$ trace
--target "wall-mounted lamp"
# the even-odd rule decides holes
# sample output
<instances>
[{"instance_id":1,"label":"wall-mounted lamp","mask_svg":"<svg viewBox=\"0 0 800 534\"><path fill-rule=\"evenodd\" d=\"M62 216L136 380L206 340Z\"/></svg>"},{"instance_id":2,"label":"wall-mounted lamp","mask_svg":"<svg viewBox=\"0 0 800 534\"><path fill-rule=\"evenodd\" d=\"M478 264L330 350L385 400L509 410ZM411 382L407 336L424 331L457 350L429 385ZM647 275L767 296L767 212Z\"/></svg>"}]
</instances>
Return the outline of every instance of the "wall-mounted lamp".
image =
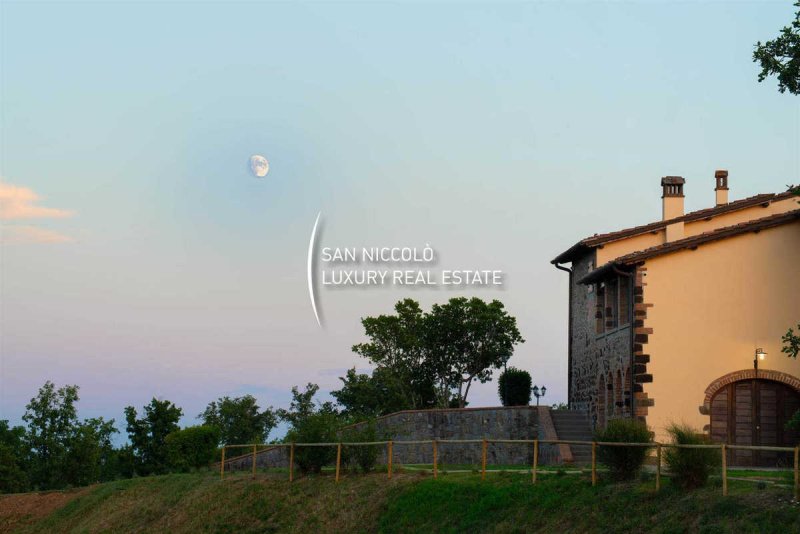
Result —
<instances>
[{"instance_id":1,"label":"wall-mounted lamp","mask_svg":"<svg viewBox=\"0 0 800 534\"><path fill-rule=\"evenodd\" d=\"M754 362L754 368L757 373L758 367L758 363L759 361L763 361L765 358L767 353L761 348L757 348L755 351Z\"/></svg>"}]
</instances>

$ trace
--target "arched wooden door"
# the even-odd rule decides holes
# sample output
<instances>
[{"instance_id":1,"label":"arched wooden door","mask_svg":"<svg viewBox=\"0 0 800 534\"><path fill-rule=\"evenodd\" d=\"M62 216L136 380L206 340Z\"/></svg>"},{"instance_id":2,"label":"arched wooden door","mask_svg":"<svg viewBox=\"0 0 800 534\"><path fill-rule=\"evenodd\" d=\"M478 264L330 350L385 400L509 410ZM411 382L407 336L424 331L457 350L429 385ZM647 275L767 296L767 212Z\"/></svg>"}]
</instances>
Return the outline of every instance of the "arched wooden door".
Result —
<instances>
[{"instance_id":1,"label":"arched wooden door","mask_svg":"<svg viewBox=\"0 0 800 534\"><path fill-rule=\"evenodd\" d=\"M711 437L715 442L739 445L788 446L794 447L800 440L800 436L797 432L785 430L785 424L800 407L800 394L788 385L770 380L752 379L731 383L717 391L711 402ZM764 466L791 465L792 454L770 451L731 450L728 459L731 465L746 466Z\"/></svg>"}]
</instances>

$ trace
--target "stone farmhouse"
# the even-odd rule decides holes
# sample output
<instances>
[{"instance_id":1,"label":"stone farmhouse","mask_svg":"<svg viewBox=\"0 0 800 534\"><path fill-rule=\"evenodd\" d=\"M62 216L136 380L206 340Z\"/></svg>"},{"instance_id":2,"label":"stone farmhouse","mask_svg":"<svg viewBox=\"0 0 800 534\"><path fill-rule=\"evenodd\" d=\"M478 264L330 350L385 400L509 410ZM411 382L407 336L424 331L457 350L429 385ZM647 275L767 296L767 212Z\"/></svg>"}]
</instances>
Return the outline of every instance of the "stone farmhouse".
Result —
<instances>
[{"instance_id":1,"label":"stone farmhouse","mask_svg":"<svg viewBox=\"0 0 800 534\"><path fill-rule=\"evenodd\" d=\"M800 198L789 192L766 194L729 202L728 172L720 169L714 175L715 206L684 214L684 177L662 177L662 218L656 222L581 239L551 261L569 275L568 350L568 395L570 409L587 412L593 428L603 427L613 418L636 417L646 422L660 440L667 440L665 429L671 422L684 422L709 434L714 441L731 444L795 446L800 440L800 435L785 429L785 423L800 406L800 363L781 353L782 335L800 321ZM772 465L786 461L779 453L735 450L730 460L740 465Z\"/></svg>"}]
</instances>

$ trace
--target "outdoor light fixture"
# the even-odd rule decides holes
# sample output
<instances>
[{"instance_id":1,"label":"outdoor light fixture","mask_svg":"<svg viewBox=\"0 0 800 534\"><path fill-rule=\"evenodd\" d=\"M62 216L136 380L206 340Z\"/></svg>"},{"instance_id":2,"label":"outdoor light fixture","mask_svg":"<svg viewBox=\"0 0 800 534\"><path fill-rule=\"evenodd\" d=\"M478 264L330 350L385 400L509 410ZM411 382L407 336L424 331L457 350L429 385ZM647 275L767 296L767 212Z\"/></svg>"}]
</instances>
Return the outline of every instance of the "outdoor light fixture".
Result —
<instances>
[{"instance_id":1,"label":"outdoor light fixture","mask_svg":"<svg viewBox=\"0 0 800 534\"><path fill-rule=\"evenodd\" d=\"M536 405L539 406L539 398L545 396L546 390L546 386L542 386L541 391L538 386L534 385L532 389L533 394L536 398Z\"/></svg>"},{"instance_id":2,"label":"outdoor light fixture","mask_svg":"<svg viewBox=\"0 0 800 534\"><path fill-rule=\"evenodd\" d=\"M766 352L761 348L757 348L755 351L754 364L754 368L757 374L758 368L758 362L764 360L766 356Z\"/></svg>"}]
</instances>

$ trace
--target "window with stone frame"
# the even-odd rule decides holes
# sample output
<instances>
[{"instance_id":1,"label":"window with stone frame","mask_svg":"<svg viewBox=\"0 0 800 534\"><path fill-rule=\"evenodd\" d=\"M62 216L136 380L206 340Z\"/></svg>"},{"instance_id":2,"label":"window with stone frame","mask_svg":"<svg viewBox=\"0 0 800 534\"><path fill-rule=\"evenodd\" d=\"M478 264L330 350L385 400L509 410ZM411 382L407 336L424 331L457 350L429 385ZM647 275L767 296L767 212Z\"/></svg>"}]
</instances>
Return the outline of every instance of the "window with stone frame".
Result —
<instances>
[{"instance_id":1,"label":"window with stone frame","mask_svg":"<svg viewBox=\"0 0 800 534\"><path fill-rule=\"evenodd\" d=\"M616 276L607 281L605 295L605 326L607 331L616 328L618 324L617 319L619 302L618 301L618 281Z\"/></svg>"},{"instance_id":2,"label":"window with stone frame","mask_svg":"<svg viewBox=\"0 0 800 534\"><path fill-rule=\"evenodd\" d=\"M618 288L619 300L617 318L618 325L621 326L629 324L630 300L630 277L620 276Z\"/></svg>"},{"instance_id":3,"label":"window with stone frame","mask_svg":"<svg viewBox=\"0 0 800 534\"><path fill-rule=\"evenodd\" d=\"M596 334L600 335L604 333L629 324L630 302L630 278L623 276L615 276L596 285L595 302Z\"/></svg>"},{"instance_id":4,"label":"window with stone frame","mask_svg":"<svg viewBox=\"0 0 800 534\"><path fill-rule=\"evenodd\" d=\"M601 282L597 284L597 287L595 293L595 304L596 334L602 334L605 330L605 319L604 315L605 301L605 284Z\"/></svg>"}]
</instances>

